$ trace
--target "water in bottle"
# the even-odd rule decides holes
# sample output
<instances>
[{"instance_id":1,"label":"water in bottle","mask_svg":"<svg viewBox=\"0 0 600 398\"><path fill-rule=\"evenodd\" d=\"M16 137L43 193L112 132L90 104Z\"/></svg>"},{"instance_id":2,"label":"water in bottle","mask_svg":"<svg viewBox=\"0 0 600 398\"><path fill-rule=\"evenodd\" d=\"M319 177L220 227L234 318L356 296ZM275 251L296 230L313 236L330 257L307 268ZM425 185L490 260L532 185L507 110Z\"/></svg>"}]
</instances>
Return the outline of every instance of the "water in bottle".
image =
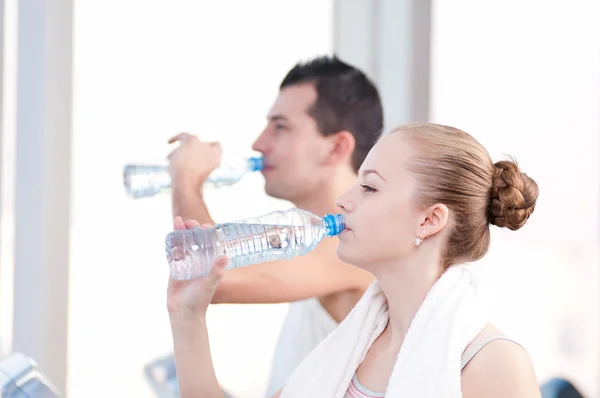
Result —
<instances>
[{"instance_id":1,"label":"water in bottle","mask_svg":"<svg viewBox=\"0 0 600 398\"><path fill-rule=\"evenodd\" d=\"M305 255L311 251L327 236L332 237L342 232L345 227L343 216L328 214L322 218L304 210L293 208L286 211L276 211L260 217L216 225L212 228L204 229L197 227L191 229L174 231L167 235L165 243L167 257L173 279L184 280L207 275L213 267L214 260L220 256L225 255L229 257L228 269L276 260L290 259L296 256Z\"/></svg>"},{"instance_id":2,"label":"water in bottle","mask_svg":"<svg viewBox=\"0 0 600 398\"><path fill-rule=\"evenodd\" d=\"M123 173L124 185L127 192L130 197L135 198L149 197L168 190L171 188L171 178L166 165L153 165L127 164L124 168ZM249 172L260 171L263 167L263 157L242 158L224 154L222 160L220 167L213 171L206 180L207 184L218 187L232 185L237 182Z\"/></svg>"}]
</instances>

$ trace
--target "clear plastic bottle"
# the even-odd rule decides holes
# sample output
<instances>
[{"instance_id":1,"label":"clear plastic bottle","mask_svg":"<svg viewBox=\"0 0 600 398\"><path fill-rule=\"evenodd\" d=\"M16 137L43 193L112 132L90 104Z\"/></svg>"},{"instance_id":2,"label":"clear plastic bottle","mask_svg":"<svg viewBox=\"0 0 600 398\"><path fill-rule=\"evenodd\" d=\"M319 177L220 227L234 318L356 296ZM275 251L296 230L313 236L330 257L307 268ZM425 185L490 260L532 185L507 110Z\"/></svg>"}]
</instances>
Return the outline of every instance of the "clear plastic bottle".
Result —
<instances>
[{"instance_id":1,"label":"clear plastic bottle","mask_svg":"<svg viewBox=\"0 0 600 398\"><path fill-rule=\"evenodd\" d=\"M228 269L276 260L290 259L296 256L305 255L312 250L327 236L334 236L342 232L345 227L343 216L328 214L322 218L304 210L293 208L286 211L276 211L260 217L216 225L209 229L195 228L187 230L176 230L167 235L165 242L167 257L173 279L184 280L207 275L213 267L214 259L225 254L229 257Z\"/></svg>"},{"instance_id":2,"label":"clear plastic bottle","mask_svg":"<svg viewBox=\"0 0 600 398\"><path fill-rule=\"evenodd\" d=\"M124 166L123 173L124 186L128 195L133 198L149 197L170 189L171 187L171 178L166 165L154 165L128 164ZM206 183L218 187L235 184L249 172L260 171L263 167L263 157L253 157L247 158L236 156L229 154L223 154L222 161L220 167L213 171L206 180Z\"/></svg>"}]
</instances>

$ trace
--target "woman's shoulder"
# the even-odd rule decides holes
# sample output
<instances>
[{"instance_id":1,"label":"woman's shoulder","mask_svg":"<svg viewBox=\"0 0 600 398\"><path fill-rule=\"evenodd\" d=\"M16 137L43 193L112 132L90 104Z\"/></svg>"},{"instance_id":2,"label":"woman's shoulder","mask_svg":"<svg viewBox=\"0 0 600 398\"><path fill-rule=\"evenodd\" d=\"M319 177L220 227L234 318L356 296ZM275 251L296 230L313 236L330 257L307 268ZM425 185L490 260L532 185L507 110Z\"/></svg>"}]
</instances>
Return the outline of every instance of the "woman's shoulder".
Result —
<instances>
[{"instance_id":1,"label":"woman's shoulder","mask_svg":"<svg viewBox=\"0 0 600 398\"><path fill-rule=\"evenodd\" d=\"M492 325L487 325L464 351L474 350L474 354L465 367L462 374L462 389L464 398L487 396L485 397L504 397L508 396L516 398L541 397L537 380L531 359L528 353L520 344L504 335L501 331Z\"/></svg>"}]
</instances>

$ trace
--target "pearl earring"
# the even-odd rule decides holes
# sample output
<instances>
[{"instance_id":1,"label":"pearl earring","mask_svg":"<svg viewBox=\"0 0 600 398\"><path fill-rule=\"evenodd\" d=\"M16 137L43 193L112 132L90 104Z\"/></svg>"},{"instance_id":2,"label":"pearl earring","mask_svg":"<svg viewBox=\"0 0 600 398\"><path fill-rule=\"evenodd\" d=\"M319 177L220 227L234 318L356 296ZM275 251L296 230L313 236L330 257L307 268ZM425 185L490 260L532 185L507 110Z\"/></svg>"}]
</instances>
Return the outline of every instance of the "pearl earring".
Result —
<instances>
[{"instance_id":1,"label":"pearl earring","mask_svg":"<svg viewBox=\"0 0 600 398\"><path fill-rule=\"evenodd\" d=\"M425 235L425 230L423 230L422 229L421 234L417 236L414 241L415 246L417 246L417 247L423 242L424 238L422 238L419 236L421 235Z\"/></svg>"}]
</instances>

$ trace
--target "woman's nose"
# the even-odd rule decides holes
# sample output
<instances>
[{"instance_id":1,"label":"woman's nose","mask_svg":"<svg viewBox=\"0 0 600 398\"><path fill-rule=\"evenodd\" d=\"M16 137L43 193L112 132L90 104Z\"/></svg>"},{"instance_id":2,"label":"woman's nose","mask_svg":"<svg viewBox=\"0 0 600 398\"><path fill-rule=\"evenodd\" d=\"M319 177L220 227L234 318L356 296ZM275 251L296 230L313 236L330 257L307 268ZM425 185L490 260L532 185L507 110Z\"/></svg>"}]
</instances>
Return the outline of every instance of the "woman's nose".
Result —
<instances>
[{"instance_id":1,"label":"woman's nose","mask_svg":"<svg viewBox=\"0 0 600 398\"><path fill-rule=\"evenodd\" d=\"M347 197L347 193L338 198L335 203L338 208L339 208L345 213L351 212L353 207L352 208L351 202Z\"/></svg>"}]
</instances>

